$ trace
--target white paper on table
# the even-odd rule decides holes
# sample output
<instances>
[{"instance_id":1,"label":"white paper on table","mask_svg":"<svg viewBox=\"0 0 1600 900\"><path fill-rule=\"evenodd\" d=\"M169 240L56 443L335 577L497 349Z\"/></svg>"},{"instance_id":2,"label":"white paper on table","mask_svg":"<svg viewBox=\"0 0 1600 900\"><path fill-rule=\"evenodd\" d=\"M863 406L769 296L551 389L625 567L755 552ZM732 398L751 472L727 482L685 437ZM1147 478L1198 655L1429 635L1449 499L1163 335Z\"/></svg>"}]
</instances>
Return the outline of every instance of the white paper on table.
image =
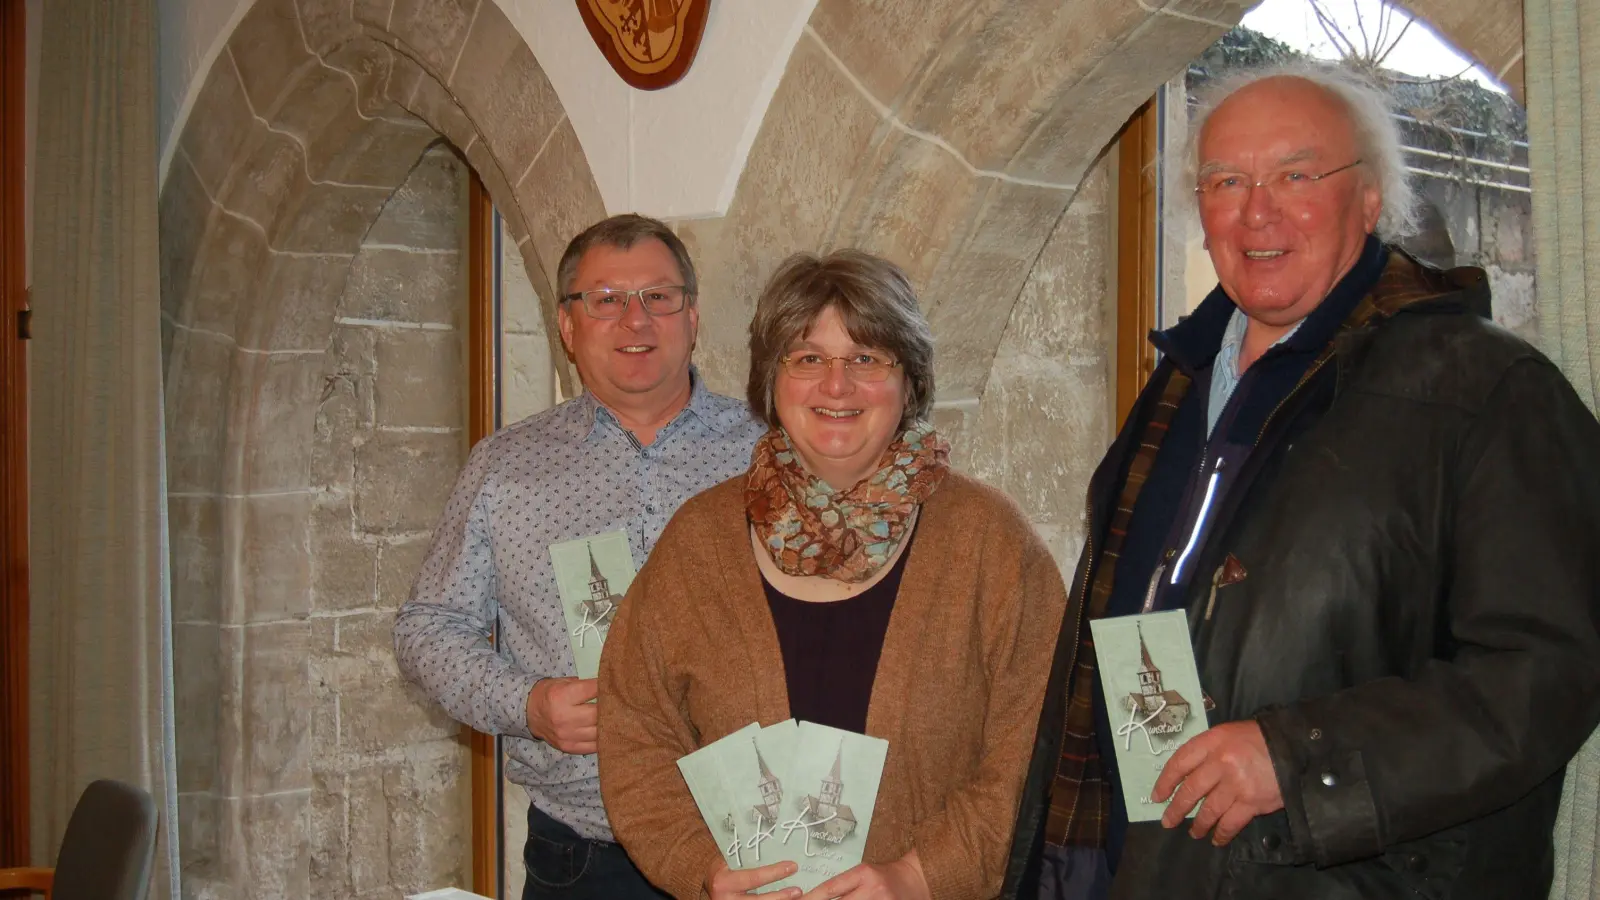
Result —
<instances>
[{"instance_id":1,"label":"white paper on table","mask_svg":"<svg viewBox=\"0 0 1600 900\"><path fill-rule=\"evenodd\" d=\"M404 900L493 900L485 896L454 887L448 887L406 896Z\"/></svg>"}]
</instances>

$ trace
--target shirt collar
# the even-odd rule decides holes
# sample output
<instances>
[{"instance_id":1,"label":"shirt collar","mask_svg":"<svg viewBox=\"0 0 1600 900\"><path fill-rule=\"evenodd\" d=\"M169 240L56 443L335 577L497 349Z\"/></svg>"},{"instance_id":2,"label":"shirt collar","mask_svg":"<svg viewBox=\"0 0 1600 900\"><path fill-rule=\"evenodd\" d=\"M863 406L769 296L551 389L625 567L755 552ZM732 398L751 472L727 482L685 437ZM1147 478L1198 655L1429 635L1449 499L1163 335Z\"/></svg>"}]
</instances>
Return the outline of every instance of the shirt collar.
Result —
<instances>
[{"instance_id":1,"label":"shirt collar","mask_svg":"<svg viewBox=\"0 0 1600 900\"><path fill-rule=\"evenodd\" d=\"M1219 350L1213 359L1213 373L1217 366L1228 366L1233 374L1237 374L1237 362L1242 349L1249 318L1235 305L1223 335ZM1284 334L1279 337L1271 346L1276 347L1289 341L1308 322L1309 318L1298 321Z\"/></svg>"},{"instance_id":2,"label":"shirt collar","mask_svg":"<svg viewBox=\"0 0 1600 900\"><path fill-rule=\"evenodd\" d=\"M1315 309L1273 346L1282 345L1293 351L1318 351L1328 343L1351 313L1377 282L1387 264L1390 250L1374 236L1368 235L1356 262ZM1191 314L1166 331L1152 331L1149 338L1154 346L1178 365L1192 373L1212 364L1226 339L1239 309L1219 284ZM1241 341L1245 316L1238 317Z\"/></svg>"},{"instance_id":3,"label":"shirt collar","mask_svg":"<svg viewBox=\"0 0 1600 900\"><path fill-rule=\"evenodd\" d=\"M662 430L677 422L687 413L719 435L726 435L742 417L736 408L730 412L717 402L716 396L706 386L696 366L690 364L691 395L687 404ZM606 407L589 391L585 390L578 399L577 437L582 440L594 439L602 419L625 431L614 413Z\"/></svg>"}]
</instances>

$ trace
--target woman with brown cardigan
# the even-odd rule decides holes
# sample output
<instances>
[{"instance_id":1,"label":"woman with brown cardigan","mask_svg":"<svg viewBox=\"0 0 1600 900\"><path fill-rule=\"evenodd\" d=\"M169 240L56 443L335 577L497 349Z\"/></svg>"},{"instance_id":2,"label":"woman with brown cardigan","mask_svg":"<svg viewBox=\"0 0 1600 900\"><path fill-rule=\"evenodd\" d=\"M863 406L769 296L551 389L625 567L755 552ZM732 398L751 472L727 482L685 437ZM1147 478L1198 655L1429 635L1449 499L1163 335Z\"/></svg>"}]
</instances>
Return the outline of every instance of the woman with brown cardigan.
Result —
<instances>
[{"instance_id":1,"label":"woman with brown cardigan","mask_svg":"<svg viewBox=\"0 0 1600 900\"><path fill-rule=\"evenodd\" d=\"M821 259L803 254L787 260L765 288L751 326L750 403L772 430L758 443L749 472L694 497L675 515L631 587L609 634L599 676L599 758L602 793L615 834L647 878L677 898L735 898L794 873L793 862L740 871L728 869L675 765L677 759L750 723L769 725L791 717L884 738L890 744L862 864L814 889L805 900L980 900L998 895L1065 595L1057 566L1018 508L1005 496L949 469L947 442L926 423L934 393L931 330L904 275L892 264L864 253L843 250ZM768 896L788 900L801 892L792 888Z\"/></svg>"}]
</instances>

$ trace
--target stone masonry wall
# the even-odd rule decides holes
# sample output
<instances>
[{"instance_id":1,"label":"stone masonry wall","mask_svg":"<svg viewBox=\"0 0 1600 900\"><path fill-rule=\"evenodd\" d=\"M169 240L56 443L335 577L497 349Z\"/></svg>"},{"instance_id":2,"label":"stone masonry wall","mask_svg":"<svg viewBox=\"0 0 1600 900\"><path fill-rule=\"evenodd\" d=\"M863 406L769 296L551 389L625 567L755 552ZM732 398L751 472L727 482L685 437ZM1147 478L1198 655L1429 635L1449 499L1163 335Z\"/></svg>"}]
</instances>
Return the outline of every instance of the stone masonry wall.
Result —
<instances>
[{"instance_id":1,"label":"stone masonry wall","mask_svg":"<svg viewBox=\"0 0 1600 900\"><path fill-rule=\"evenodd\" d=\"M500 409L502 425L510 425L556 403L558 386L552 361L551 349L539 298L527 271L525 262L510 233L502 225L500 262L501 308L501 350Z\"/></svg>"},{"instance_id":2,"label":"stone masonry wall","mask_svg":"<svg viewBox=\"0 0 1600 900\"><path fill-rule=\"evenodd\" d=\"M401 679L392 650L393 613L406 596L450 486L465 457L462 344L464 281L461 258L465 166L443 145L429 151L385 206L352 263L346 290L338 304L313 441L313 509L310 534L312 628L308 664L314 706L311 733L312 809L307 836L312 897L330 900L386 900L445 885L469 883L470 847L465 785L468 759L458 725Z\"/></svg>"},{"instance_id":3,"label":"stone masonry wall","mask_svg":"<svg viewBox=\"0 0 1600 900\"><path fill-rule=\"evenodd\" d=\"M1066 578L1071 578L1081 548L1086 485L1113 434L1106 394L1112 390L1108 354L1115 323L1108 310L1112 193L1107 159L1095 164L1046 244L1017 302L1002 338L984 395L955 438L954 464L1008 493L1019 503L1050 548Z\"/></svg>"}]
</instances>

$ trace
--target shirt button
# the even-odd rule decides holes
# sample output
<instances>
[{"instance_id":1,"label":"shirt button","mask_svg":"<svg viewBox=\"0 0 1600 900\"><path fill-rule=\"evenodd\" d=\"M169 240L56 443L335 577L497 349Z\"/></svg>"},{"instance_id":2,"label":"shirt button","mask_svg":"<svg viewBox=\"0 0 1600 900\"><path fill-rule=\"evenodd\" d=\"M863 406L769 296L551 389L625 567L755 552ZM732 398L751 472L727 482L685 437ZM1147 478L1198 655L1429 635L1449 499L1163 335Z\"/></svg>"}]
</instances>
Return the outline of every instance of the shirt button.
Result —
<instances>
[{"instance_id":1,"label":"shirt button","mask_svg":"<svg viewBox=\"0 0 1600 900\"><path fill-rule=\"evenodd\" d=\"M1320 728L1312 728L1309 733L1310 740L1315 741L1322 739L1322 732Z\"/></svg>"},{"instance_id":2,"label":"shirt button","mask_svg":"<svg viewBox=\"0 0 1600 900\"><path fill-rule=\"evenodd\" d=\"M655 505L648 505L644 508L647 514L655 514L656 510Z\"/></svg>"},{"instance_id":3,"label":"shirt button","mask_svg":"<svg viewBox=\"0 0 1600 900\"><path fill-rule=\"evenodd\" d=\"M1336 787L1338 783L1338 779L1332 771L1322 773L1320 780L1323 785L1330 788Z\"/></svg>"}]
</instances>

